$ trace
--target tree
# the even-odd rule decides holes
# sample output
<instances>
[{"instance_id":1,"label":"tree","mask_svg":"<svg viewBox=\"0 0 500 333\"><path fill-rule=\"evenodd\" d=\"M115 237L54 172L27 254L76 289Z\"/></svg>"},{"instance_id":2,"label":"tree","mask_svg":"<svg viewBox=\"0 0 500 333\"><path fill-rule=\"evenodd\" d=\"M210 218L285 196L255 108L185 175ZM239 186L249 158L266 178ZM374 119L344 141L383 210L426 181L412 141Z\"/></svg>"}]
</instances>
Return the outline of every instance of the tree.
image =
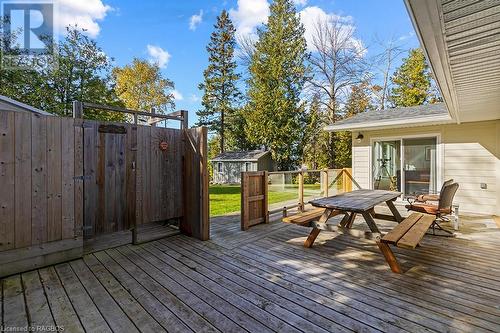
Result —
<instances>
[{"instance_id":1,"label":"tree","mask_svg":"<svg viewBox=\"0 0 500 333\"><path fill-rule=\"evenodd\" d=\"M70 26L67 30L67 36L58 44L55 63L41 70L41 82L38 82L36 88L41 92L40 96L43 100L39 102L41 108L60 115L67 116L72 113L72 102L76 100L101 104L120 105L110 85L110 72L112 59L108 58L101 48L97 46L96 42L84 34L85 30ZM123 115L94 111L86 113L88 117L109 120L120 120Z\"/></svg>"},{"instance_id":2,"label":"tree","mask_svg":"<svg viewBox=\"0 0 500 333\"><path fill-rule=\"evenodd\" d=\"M121 105L109 83L111 61L97 44L86 35L84 30L80 29L76 26L68 26L66 37L58 43L57 47L53 49L53 43L47 46L48 50L55 49L54 60L43 67L10 71L2 70L0 78L0 89L1 93L49 112L63 116L69 116L72 112L72 102L76 100L101 104L116 105ZM93 110L86 110L86 118L109 120L123 120L123 115L109 112Z\"/></svg>"},{"instance_id":3,"label":"tree","mask_svg":"<svg viewBox=\"0 0 500 333\"><path fill-rule=\"evenodd\" d=\"M379 40L376 42L384 50L374 58L374 66L381 77L381 85L376 85L372 87L372 91L373 91L378 100L378 108L382 110L386 108L390 90L390 74L393 70L394 62L404 51L400 45L398 45L397 41L392 38L386 43Z\"/></svg>"},{"instance_id":4,"label":"tree","mask_svg":"<svg viewBox=\"0 0 500 333\"><path fill-rule=\"evenodd\" d=\"M366 80L367 75L366 66L363 58L365 50L361 44L355 38L353 26L347 25L338 18L321 19L316 23L313 35L313 46L315 50L310 57L310 62L313 74L309 83L314 92L321 97L320 101L326 108L326 121L331 124L343 118L341 105L345 103L350 87ZM328 132L325 152L327 158L327 167L336 168L336 133Z\"/></svg>"},{"instance_id":5,"label":"tree","mask_svg":"<svg viewBox=\"0 0 500 333\"><path fill-rule=\"evenodd\" d=\"M204 82L199 85L199 89L204 91L202 99L202 109L196 112L199 118L198 125L208 126L211 131L216 132L219 138L220 150L222 153L225 149L227 144L226 140L227 134L231 135L231 124L235 121L236 105L240 99L241 95L237 87L237 82L241 76L235 72L237 65L234 59L235 35L235 29L226 10L223 10L221 14L217 17L217 21L214 26L215 30L212 32L210 42L206 48L209 54L209 64L204 73Z\"/></svg>"},{"instance_id":6,"label":"tree","mask_svg":"<svg viewBox=\"0 0 500 333\"><path fill-rule=\"evenodd\" d=\"M351 87L349 96L344 108L344 114L345 118L351 117L363 112L374 109L371 97L371 86L369 81L364 81L359 84ZM337 168L352 167L352 136L351 132L342 131L336 133L335 147L336 151L335 161Z\"/></svg>"},{"instance_id":7,"label":"tree","mask_svg":"<svg viewBox=\"0 0 500 333\"><path fill-rule=\"evenodd\" d=\"M270 7L270 15L267 24L257 32L259 39L256 43L249 68L250 77L248 83L248 105L245 112L246 123L245 131L250 141L257 145L264 145L269 148L275 161L281 170L289 169L297 165L301 154L301 147L302 129L304 124L305 108L300 99L306 78L307 69L305 62L308 57L304 35L304 28L291 0L275 0Z\"/></svg>"},{"instance_id":8,"label":"tree","mask_svg":"<svg viewBox=\"0 0 500 333\"><path fill-rule=\"evenodd\" d=\"M320 98L316 93L312 98L307 116L307 125L305 129L303 156L302 163L313 169L319 169L327 166L324 150L326 141L325 138L327 134L324 130L324 126L326 125L324 113L322 110L322 105L320 102Z\"/></svg>"},{"instance_id":9,"label":"tree","mask_svg":"<svg viewBox=\"0 0 500 333\"><path fill-rule=\"evenodd\" d=\"M429 101L431 84L431 78L429 69L423 51L420 49L411 49L408 57L404 59L402 64L396 71L392 77L391 80L394 86L391 90L390 100L395 107L404 107L424 104Z\"/></svg>"},{"instance_id":10,"label":"tree","mask_svg":"<svg viewBox=\"0 0 500 333\"><path fill-rule=\"evenodd\" d=\"M163 77L157 64L152 64L145 60L135 58L132 63L121 68L117 67L113 69L112 73L115 83L115 91L117 95L123 102L127 108L137 110L149 112L153 110L157 113L165 113L169 110L175 108L174 97L172 91L174 88L174 83L167 78Z\"/></svg>"}]
</instances>

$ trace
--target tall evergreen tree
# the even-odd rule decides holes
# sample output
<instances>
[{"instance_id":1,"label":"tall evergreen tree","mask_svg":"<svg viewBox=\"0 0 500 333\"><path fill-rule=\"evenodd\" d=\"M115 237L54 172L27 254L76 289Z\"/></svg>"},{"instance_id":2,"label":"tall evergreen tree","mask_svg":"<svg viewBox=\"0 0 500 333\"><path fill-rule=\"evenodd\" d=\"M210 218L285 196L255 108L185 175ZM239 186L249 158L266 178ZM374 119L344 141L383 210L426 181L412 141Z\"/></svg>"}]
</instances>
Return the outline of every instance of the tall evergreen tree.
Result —
<instances>
[{"instance_id":1,"label":"tall evergreen tree","mask_svg":"<svg viewBox=\"0 0 500 333\"><path fill-rule=\"evenodd\" d=\"M413 49L409 51L409 56L403 60L403 64L398 68L392 77L391 80L394 86L391 90L391 94L390 99L395 107L402 107L420 105L428 102L430 97L431 79L429 67L426 62L424 54L421 49Z\"/></svg>"},{"instance_id":2,"label":"tall evergreen tree","mask_svg":"<svg viewBox=\"0 0 500 333\"><path fill-rule=\"evenodd\" d=\"M234 120L238 102L241 96L237 86L237 82L241 76L235 72L237 65L234 58L235 36L235 28L225 9L218 17L209 43L206 49L209 54L209 64L204 73L204 82L199 85L199 89L204 91L202 99L202 109L196 112L199 118L198 125L208 126L211 131L216 132L219 138L220 150L222 153L227 146L226 139L231 133L231 124Z\"/></svg>"},{"instance_id":3,"label":"tall evergreen tree","mask_svg":"<svg viewBox=\"0 0 500 333\"><path fill-rule=\"evenodd\" d=\"M322 105L318 94L314 94L310 104L307 116L307 125L305 128L305 133L303 155L302 163L311 169L327 168L327 159L324 151L327 133L324 130L324 126L327 124L325 115L322 109Z\"/></svg>"},{"instance_id":4,"label":"tall evergreen tree","mask_svg":"<svg viewBox=\"0 0 500 333\"><path fill-rule=\"evenodd\" d=\"M249 68L250 77L248 94L249 104L245 114L246 120L246 134L254 144L264 145L271 150L272 154L280 169L289 169L297 165L301 152L301 143L305 113L304 106L300 102L300 97L306 78L306 69L305 62L308 56L306 49L306 41L304 37L304 30L292 0L275 0L270 7L270 14L267 25L258 30L259 39L256 44Z\"/></svg>"}]
</instances>

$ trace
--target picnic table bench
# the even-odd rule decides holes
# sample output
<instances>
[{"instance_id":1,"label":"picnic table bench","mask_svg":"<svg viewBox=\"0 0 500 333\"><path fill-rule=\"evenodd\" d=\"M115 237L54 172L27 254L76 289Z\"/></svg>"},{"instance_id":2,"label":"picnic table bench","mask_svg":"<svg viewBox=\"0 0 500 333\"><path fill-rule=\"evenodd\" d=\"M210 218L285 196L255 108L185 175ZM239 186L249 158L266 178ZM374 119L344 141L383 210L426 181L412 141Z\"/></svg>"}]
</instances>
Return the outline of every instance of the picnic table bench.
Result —
<instances>
[{"instance_id":1,"label":"picnic table bench","mask_svg":"<svg viewBox=\"0 0 500 333\"><path fill-rule=\"evenodd\" d=\"M304 226L309 226L311 222L315 221L321 217L325 209L321 208L316 209L299 213L289 216L282 218L282 221L286 223L290 223L299 225Z\"/></svg>"},{"instance_id":2,"label":"picnic table bench","mask_svg":"<svg viewBox=\"0 0 500 333\"><path fill-rule=\"evenodd\" d=\"M400 265L397 260L389 245L393 245L401 248L412 249L416 248L434 221L436 217L432 215L421 213L413 213L405 219L392 230L382 237L377 237L376 240L378 246L385 258L391 269L395 273L401 273L403 272Z\"/></svg>"}]
</instances>

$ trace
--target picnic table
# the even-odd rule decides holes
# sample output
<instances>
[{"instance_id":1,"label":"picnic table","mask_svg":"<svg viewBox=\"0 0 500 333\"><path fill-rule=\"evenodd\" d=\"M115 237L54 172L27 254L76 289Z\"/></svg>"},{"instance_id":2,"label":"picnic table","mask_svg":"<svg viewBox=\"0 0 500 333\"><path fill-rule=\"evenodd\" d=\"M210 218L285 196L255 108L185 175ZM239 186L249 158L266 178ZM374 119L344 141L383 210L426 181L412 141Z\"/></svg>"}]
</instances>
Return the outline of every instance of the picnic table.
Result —
<instances>
[{"instance_id":1,"label":"picnic table","mask_svg":"<svg viewBox=\"0 0 500 333\"><path fill-rule=\"evenodd\" d=\"M311 247L321 230L333 230L327 226L326 222L332 217L343 214L344 216L339 224L340 228L351 229L357 214L361 214L372 233L381 234L373 218L394 221L400 223L403 219L399 213L393 202L402 193L393 191L361 189L337 195L309 201L313 206L325 209L318 222L313 224L313 229L304 244L305 247ZM376 213L374 207L385 202L393 215L382 214Z\"/></svg>"}]
</instances>

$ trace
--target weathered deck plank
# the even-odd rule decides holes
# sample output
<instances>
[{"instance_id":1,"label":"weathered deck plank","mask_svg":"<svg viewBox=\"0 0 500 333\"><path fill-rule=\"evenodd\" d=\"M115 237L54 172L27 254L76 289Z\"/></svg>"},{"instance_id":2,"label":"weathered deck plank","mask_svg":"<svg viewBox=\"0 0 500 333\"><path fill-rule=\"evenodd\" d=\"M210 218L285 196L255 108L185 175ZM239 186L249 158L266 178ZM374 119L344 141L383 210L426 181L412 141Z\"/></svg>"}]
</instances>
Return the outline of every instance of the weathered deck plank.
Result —
<instances>
[{"instance_id":1,"label":"weathered deck plank","mask_svg":"<svg viewBox=\"0 0 500 333\"><path fill-rule=\"evenodd\" d=\"M497 253L500 231L494 222L484 218L466 219L461 238L454 239L425 236L420 247L413 251L395 249L404 266L410 269L403 275L391 274L373 241L327 232L321 233L314 248L306 249L301 245L311 229L293 225L277 223L256 226L245 232L239 230L238 218L225 217L215 222L212 229L212 241L204 242L180 235L136 246L126 245L85 256L83 260L77 260L9 277L0 281L2 320L4 326L15 327L64 325L65 331L108 332L164 331L173 332L348 332L352 331L369 332L483 332L500 331L500 258ZM381 231L387 231L393 224L380 222ZM358 220L354 228L366 228Z\"/></svg>"}]
</instances>

